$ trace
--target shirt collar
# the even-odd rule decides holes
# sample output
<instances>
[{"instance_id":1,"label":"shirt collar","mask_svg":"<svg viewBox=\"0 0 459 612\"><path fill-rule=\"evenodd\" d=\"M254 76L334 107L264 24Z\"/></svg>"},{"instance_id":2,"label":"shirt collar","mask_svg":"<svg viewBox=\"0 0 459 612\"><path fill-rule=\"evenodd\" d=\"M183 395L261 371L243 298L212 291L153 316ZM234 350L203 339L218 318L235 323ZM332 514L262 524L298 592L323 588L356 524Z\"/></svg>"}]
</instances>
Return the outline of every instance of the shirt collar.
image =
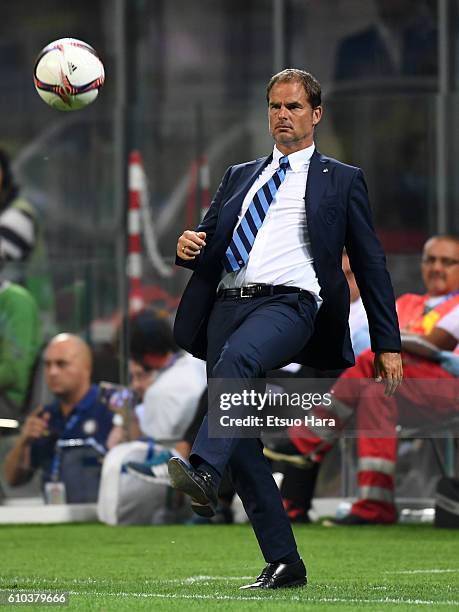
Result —
<instances>
[{"instance_id":1,"label":"shirt collar","mask_svg":"<svg viewBox=\"0 0 459 612\"><path fill-rule=\"evenodd\" d=\"M95 402L97 398L98 394L98 385L92 384L87 392L81 399L73 408L67 417L67 419L77 412L83 412L89 409ZM57 401L51 405L51 409L58 414L62 415L60 408L60 403L61 402Z\"/></svg>"},{"instance_id":2,"label":"shirt collar","mask_svg":"<svg viewBox=\"0 0 459 612\"><path fill-rule=\"evenodd\" d=\"M315 150L315 143L305 148L288 155L291 171L298 171L304 169L304 166L308 165L313 154ZM285 155L279 151L276 146L274 146L273 153L273 160L278 166L280 158Z\"/></svg>"},{"instance_id":3,"label":"shirt collar","mask_svg":"<svg viewBox=\"0 0 459 612\"><path fill-rule=\"evenodd\" d=\"M90 408L95 402L97 398L98 392L98 386L92 383L87 393L83 397L75 406L76 409L81 410L86 410Z\"/></svg>"}]
</instances>

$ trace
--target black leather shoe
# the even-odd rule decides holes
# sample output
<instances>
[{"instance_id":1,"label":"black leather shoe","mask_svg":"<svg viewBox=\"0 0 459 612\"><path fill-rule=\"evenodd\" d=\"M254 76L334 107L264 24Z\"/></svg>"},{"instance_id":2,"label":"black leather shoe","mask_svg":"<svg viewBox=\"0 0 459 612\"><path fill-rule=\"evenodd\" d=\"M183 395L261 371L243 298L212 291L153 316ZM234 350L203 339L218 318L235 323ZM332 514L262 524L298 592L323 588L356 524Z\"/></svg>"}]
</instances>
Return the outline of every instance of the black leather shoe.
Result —
<instances>
[{"instance_id":1,"label":"black leather shoe","mask_svg":"<svg viewBox=\"0 0 459 612\"><path fill-rule=\"evenodd\" d=\"M264 569L254 583L246 585L240 587L240 589L257 589L255 588L271 589L306 586L307 582L307 574L305 566L302 559L292 564L273 563L269 563Z\"/></svg>"},{"instance_id":2,"label":"black leather shoe","mask_svg":"<svg viewBox=\"0 0 459 612\"><path fill-rule=\"evenodd\" d=\"M206 518L210 518L215 515L218 502L217 495L217 490L210 475L203 470L194 470L178 457L172 457L168 463L168 471L172 487L187 494L192 498L191 505L193 511L197 514Z\"/></svg>"},{"instance_id":3,"label":"black leather shoe","mask_svg":"<svg viewBox=\"0 0 459 612\"><path fill-rule=\"evenodd\" d=\"M300 469L309 469L315 464L308 456L302 455L292 442L282 439L280 440L272 441L264 443L263 454L269 459L273 461L280 461L288 463Z\"/></svg>"}]
</instances>

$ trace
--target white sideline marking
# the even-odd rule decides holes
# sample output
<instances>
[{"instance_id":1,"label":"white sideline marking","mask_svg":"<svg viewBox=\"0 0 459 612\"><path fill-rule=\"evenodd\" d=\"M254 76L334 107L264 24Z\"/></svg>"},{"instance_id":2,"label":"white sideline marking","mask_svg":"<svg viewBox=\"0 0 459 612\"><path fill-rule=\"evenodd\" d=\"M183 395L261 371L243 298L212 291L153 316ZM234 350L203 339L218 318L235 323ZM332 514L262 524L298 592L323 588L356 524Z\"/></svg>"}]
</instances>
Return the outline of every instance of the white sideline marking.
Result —
<instances>
[{"instance_id":1,"label":"white sideline marking","mask_svg":"<svg viewBox=\"0 0 459 612\"><path fill-rule=\"evenodd\" d=\"M72 584L102 584L113 585L113 580L101 578L94 578L90 577L64 580L55 577L49 578L36 578L17 576L10 578L0 577L0 583L21 582L25 583L42 584L52 583L61 585ZM146 579L141 583L147 586L171 584L178 584L183 585L192 584L197 582L214 581L232 581L255 580L255 574L250 576L219 576L197 575L182 579L166 579L150 580Z\"/></svg>"},{"instance_id":2,"label":"white sideline marking","mask_svg":"<svg viewBox=\"0 0 459 612\"><path fill-rule=\"evenodd\" d=\"M425 569L409 570L389 571L383 572L386 574L426 574L433 573L431 574L450 573L458 573L459 569L437 569Z\"/></svg>"},{"instance_id":3,"label":"white sideline marking","mask_svg":"<svg viewBox=\"0 0 459 612\"><path fill-rule=\"evenodd\" d=\"M177 599L218 600L243 601L257 600L262 601L270 600L282 602L283 601L301 601L308 604L335 603L351 603L358 604L362 603L377 604L434 605L459 606L459 601L449 600L444 601L426 600L400 599L387 598L381 599L362 599L352 598L352 599L333 597L334 598L317 598L301 597L293 595L287 598L282 598L274 596L235 596L227 595L171 594L149 593L119 592L103 593L105 592L91 592L69 591L69 595L104 597L125 597L148 598Z\"/></svg>"},{"instance_id":4,"label":"white sideline marking","mask_svg":"<svg viewBox=\"0 0 459 612\"><path fill-rule=\"evenodd\" d=\"M180 599L240 601L262 601L266 600L279 601L300 601L312 604L331 603L376 604L395 604L433 606L431 605L454 606L459 606L459 601L451 600L437 601L433 600L382 598L378 599L334 597L326 597L314 598L307 595L301 596L292 594L288 598L271 595L261 596L189 594L184 593L122 592L74 591L70 589L69 594L81 597L93 596L100 597L126 598L130 597L137 598ZM142 581L146 587L155 585L176 584L184 586L205 581L234 581L251 580L253 576L219 576L197 575L182 579L146 580ZM54 583L65 589L65 585L70 583L79 584L109 584L113 585L113 581L106 579L95 579L90 577L65 581L54 577L49 579L45 578L28 578L19 576L15 578L0 577L0 583L15 580L27 583L36 583L47 584ZM401 574L432 573L458 573L459 569L446 568L444 569L434 568L423 570L404 570L384 573ZM388 587L373 587L378 590ZM19 593L28 589L17 589ZM0 591L6 590L0 587Z\"/></svg>"},{"instance_id":5,"label":"white sideline marking","mask_svg":"<svg viewBox=\"0 0 459 612\"><path fill-rule=\"evenodd\" d=\"M216 576L196 575L198 576L193 576L183 579L167 579L160 581L164 583L181 584L192 584L196 582L215 581L226 581L255 580L254 576Z\"/></svg>"},{"instance_id":6,"label":"white sideline marking","mask_svg":"<svg viewBox=\"0 0 459 612\"><path fill-rule=\"evenodd\" d=\"M81 597L103 597L126 598L130 597L137 598L182 599L240 601L264 601L269 600L281 602L286 601L301 601L310 604L335 603L370 604L384 604L421 605L430 606L432 605L453 606L459 607L459 601L453 600L447 600L439 601L433 600L382 598L378 599L333 597L324 597L314 598L307 595L301 596L291 594L289 597L277 597L276 595L256 596L228 595L182 594L153 593L119 592L78 591L68 590L69 594ZM27 591L27 589L17 589L18 592ZM73 582L82 582L75 579ZM213 579L218 579L218 577L210 577ZM6 590L0 588L0 592ZM51 582L43 580L40 582ZM229 577L228 578L235 579L235 577ZM62 584L63 580L58 582ZM284 590L284 594L288 593Z\"/></svg>"}]
</instances>

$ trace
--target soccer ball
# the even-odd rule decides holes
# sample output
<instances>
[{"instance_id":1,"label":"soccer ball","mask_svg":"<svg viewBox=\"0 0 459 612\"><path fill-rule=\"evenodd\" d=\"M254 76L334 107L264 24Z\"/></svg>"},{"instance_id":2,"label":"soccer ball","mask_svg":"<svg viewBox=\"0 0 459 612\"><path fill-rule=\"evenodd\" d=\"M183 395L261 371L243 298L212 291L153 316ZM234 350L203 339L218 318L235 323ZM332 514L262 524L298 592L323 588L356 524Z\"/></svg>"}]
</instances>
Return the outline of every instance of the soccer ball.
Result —
<instances>
[{"instance_id":1,"label":"soccer ball","mask_svg":"<svg viewBox=\"0 0 459 612\"><path fill-rule=\"evenodd\" d=\"M105 75L103 65L94 49L86 43L72 38L64 38L55 41L46 46L40 53L36 61L34 72L34 83L39 96L50 106L61 111L71 111L83 108L95 100L101 87L104 83Z\"/></svg>"}]
</instances>

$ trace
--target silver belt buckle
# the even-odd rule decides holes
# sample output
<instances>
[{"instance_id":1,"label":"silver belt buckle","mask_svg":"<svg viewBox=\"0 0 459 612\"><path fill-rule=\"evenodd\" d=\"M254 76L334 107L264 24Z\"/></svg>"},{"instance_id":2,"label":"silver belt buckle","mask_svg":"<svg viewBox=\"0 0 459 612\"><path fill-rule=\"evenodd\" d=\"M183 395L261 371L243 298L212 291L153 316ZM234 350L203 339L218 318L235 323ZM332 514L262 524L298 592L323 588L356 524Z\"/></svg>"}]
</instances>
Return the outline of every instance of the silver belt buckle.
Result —
<instances>
[{"instance_id":1,"label":"silver belt buckle","mask_svg":"<svg viewBox=\"0 0 459 612\"><path fill-rule=\"evenodd\" d=\"M245 293L245 290L254 287L258 286L257 285L253 283L254 284L251 284L244 286L241 287L240 296L242 298L249 298L253 297L253 295L249 293Z\"/></svg>"}]
</instances>

